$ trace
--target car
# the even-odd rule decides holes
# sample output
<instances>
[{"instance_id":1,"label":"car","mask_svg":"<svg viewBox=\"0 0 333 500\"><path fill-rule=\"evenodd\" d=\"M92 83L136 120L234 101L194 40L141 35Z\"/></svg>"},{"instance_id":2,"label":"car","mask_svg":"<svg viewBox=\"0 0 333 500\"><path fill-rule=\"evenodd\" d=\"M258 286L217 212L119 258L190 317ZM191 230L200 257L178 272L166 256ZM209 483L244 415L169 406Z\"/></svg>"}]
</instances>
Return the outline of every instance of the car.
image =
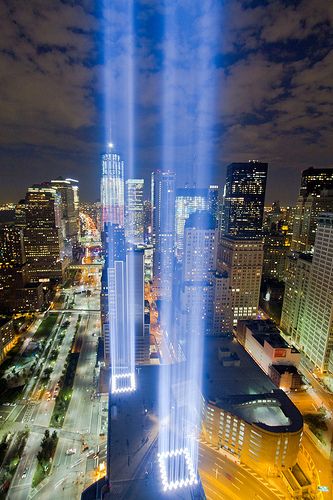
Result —
<instances>
[{"instance_id":1,"label":"car","mask_svg":"<svg viewBox=\"0 0 333 500\"><path fill-rule=\"evenodd\" d=\"M23 479L27 476L28 468L26 467L23 472L22 476L22 480Z\"/></svg>"},{"instance_id":2,"label":"car","mask_svg":"<svg viewBox=\"0 0 333 500\"><path fill-rule=\"evenodd\" d=\"M76 449L72 448L70 448L66 450L66 455L72 455L76 453Z\"/></svg>"}]
</instances>

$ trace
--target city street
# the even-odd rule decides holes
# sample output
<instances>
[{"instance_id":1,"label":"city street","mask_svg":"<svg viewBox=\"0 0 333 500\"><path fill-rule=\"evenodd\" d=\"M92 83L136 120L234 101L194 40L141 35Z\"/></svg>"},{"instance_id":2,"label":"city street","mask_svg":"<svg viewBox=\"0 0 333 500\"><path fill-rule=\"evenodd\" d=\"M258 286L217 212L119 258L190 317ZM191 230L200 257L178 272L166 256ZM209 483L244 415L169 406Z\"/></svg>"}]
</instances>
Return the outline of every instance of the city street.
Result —
<instances>
[{"instance_id":1,"label":"city street","mask_svg":"<svg viewBox=\"0 0 333 500\"><path fill-rule=\"evenodd\" d=\"M29 390L25 390L25 401L20 401L13 407L4 407L4 420L2 431L30 429L29 437L22 456L11 484L9 498L20 500L31 498L45 499L54 498L54 491L58 488L70 498L79 498L83 489L96 479L94 468L97 464L95 453L102 448L105 456L105 437L99 437L102 418L102 400L96 397L95 367L98 338L100 329L99 306L99 276L97 272L94 283L89 283L90 294L82 293L82 282L67 290L63 290L65 297L64 304L74 301L73 308L66 310L53 309L48 314L55 314L59 316L54 328L50 351L56 346L59 333L63 331L61 327L65 320L69 323L50 377L44 389L42 385L41 378L47 359L40 361L43 367L37 379L28 384ZM55 429L59 438L50 475L34 489L30 489L37 463L36 457L44 432L49 426L55 404L56 388L62 375L64 364L76 332L76 338L74 349L79 349L80 354L75 376L72 397L61 429ZM86 273L82 272L82 281L87 281ZM69 449L75 450L74 454L67 454ZM83 450L83 442L87 449Z\"/></svg>"},{"instance_id":2,"label":"city street","mask_svg":"<svg viewBox=\"0 0 333 500\"><path fill-rule=\"evenodd\" d=\"M263 500L280 500L286 497L270 487L267 482L261 482L260 477L250 473L248 468L245 468L229 459L205 443L200 443L199 452L199 472L208 499L231 499L236 500L241 498Z\"/></svg>"}]
</instances>

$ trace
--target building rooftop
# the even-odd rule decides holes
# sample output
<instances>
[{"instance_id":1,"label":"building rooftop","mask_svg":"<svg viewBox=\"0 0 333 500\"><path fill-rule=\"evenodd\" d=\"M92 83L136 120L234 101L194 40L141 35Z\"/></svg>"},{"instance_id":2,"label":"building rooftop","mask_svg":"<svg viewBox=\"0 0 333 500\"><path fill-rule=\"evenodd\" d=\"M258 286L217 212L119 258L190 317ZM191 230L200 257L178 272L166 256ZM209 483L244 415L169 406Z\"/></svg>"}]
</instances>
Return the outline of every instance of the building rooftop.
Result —
<instances>
[{"instance_id":1,"label":"building rooftop","mask_svg":"<svg viewBox=\"0 0 333 500\"><path fill-rule=\"evenodd\" d=\"M286 340L282 337L279 330L273 321L269 319L265 320L243 320L243 322L246 326L252 333L255 340L263 346L266 341L273 349L286 349L290 348L293 353L298 353L299 351L294 347L288 344Z\"/></svg>"},{"instance_id":2,"label":"building rooftop","mask_svg":"<svg viewBox=\"0 0 333 500\"><path fill-rule=\"evenodd\" d=\"M259 343L263 346L266 341L273 349L280 348L286 349L289 348L289 345L283 338L280 334L272 333L257 333L259 334L254 334L253 337Z\"/></svg>"},{"instance_id":3,"label":"building rooftop","mask_svg":"<svg viewBox=\"0 0 333 500\"><path fill-rule=\"evenodd\" d=\"M253 423L271 432L295 432L303 427L303 419L299 411L282 390L276 389L276 387L239 343L234 339L205 337L205 351L203 385L203 393L206 399L212 403L240 417L249 423Z\"/></svg>"}]
</instances>

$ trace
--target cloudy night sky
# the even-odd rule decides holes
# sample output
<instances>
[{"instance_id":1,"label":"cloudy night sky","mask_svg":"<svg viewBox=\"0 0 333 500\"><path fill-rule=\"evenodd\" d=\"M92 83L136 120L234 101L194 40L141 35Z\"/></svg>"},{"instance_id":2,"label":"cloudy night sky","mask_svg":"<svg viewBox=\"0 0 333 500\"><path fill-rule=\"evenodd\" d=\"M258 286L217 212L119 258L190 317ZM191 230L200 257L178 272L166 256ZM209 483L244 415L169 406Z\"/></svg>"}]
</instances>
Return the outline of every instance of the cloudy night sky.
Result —
<instances>
[{"instance_id":1,"label":"cloudy night sky","mask_svg":"<svg viewBox=\"0 0 333 500\"><path fill-rule=\"evenodd\" d=\"M189 0L174 2L160 0L136 0L135 5L133 31L134 174L148 180L151 170L161 167L165 151L171 168L180 173L178 183L191 182L193 172L212 167L214 181L223 185L226 165L231 162L258 159L269 163L267 202L279 199L285 203L296 202L301 170L310 166L331 166L333 155L332 125L333 115L333 3L327 0L256 0L206 0L198 14ZM80 179L81 199L94 201L99 198L100 155L110 134L120 154L128 159L128 112L129 24L123 0L101 2L94 0L1 0L0 5L0 202L15 201L23 197L28 186L61 175Z\"/></svg>"}]
</instances>

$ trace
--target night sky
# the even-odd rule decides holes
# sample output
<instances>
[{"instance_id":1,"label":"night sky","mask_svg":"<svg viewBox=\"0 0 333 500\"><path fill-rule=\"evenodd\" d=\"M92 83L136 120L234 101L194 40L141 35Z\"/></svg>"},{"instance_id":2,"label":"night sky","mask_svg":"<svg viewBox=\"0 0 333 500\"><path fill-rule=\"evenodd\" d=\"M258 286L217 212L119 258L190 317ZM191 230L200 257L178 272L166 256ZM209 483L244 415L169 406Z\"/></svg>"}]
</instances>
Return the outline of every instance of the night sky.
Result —
<instances>
[{"instance_id":1,"label":"night sky","mask_svg":"<svg viewBox=\"0 0 333 500\"><path fill-rule=\"evenodd\" d=\"M200 25L193 7L194 0L179 0L176 13L169 10L175 2L170 0L164 9L164 0L135 0L134 91L135 113L134 137L135 176L145 176L161 165L163 124L171 120L162 105L166 103L176 128L173 135L172 167L182 171L179 184L190 180L194 162L199 170L210 164L214 172L214 181L223 184L226 165L232 161L262 160L269 162L268 203L278 198L284 203L296 202L301 170L310 166L331 166L333 155L333 4L330 0L270 1L204 0L204 23ZM100 156L109 133L105 126L105 95L109 96L109 110L112 140L127 160L126 141L127 135L126 81L128 34L126 13L119 6L119 0L101 2L94 0L1 0L0 8L0 202L15 201L23 197L29 185L62 175L79 179L82 199L94 201L99 198ZM205 118L202 127L200 157L193 153L198 140L195 130L200 109ZM175 47L167 33L165 12L174 17ZM172 105L164 95L166 86L172 90ZM175 59L164 57L167 42ZM204 61L204 66L195 66L196 57Z\"/></svg>"}]
</instances>

